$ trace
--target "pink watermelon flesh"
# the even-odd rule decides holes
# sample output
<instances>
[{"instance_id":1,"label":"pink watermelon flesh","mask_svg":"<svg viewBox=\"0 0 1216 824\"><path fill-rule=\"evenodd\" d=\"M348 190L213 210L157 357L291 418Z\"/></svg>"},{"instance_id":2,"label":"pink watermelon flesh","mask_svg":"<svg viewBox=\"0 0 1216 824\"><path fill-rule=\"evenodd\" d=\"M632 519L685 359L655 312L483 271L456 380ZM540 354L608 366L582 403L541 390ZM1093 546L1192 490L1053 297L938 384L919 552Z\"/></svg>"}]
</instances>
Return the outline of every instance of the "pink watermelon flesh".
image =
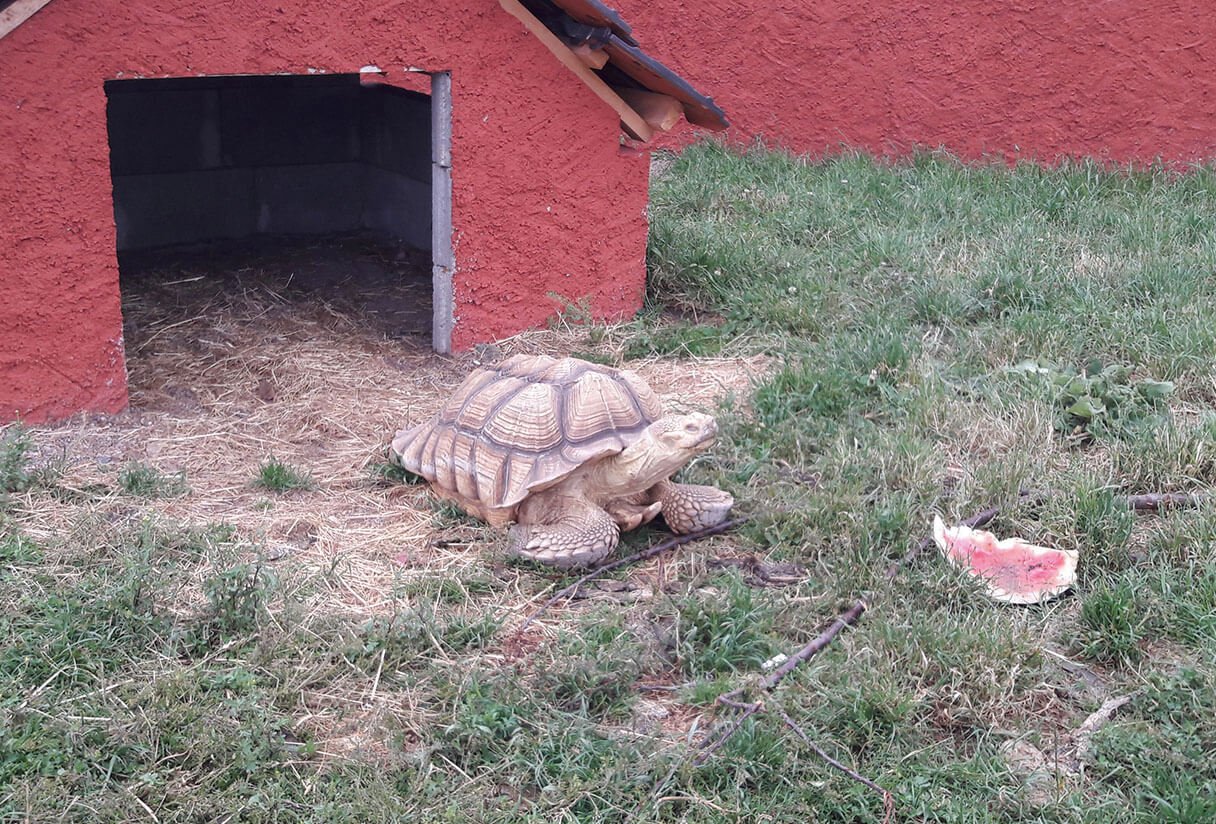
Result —
<instances>
[{"instance_id":1,"label":"pink watermelon flesh","mask_svg":"<svg viewBox=\"0 0 1216 824\"><path fill-rule=\"evenodd\" d=\"M934 532L938 544L953 563L983 580L994 598L1015 603L1035 603L1056 596L1069 588L1075 580L1078 553L1033 545L1014 537L1000 541L991 533L960 526L947 529L936 518Z\"/></svg>"}]
</instances>

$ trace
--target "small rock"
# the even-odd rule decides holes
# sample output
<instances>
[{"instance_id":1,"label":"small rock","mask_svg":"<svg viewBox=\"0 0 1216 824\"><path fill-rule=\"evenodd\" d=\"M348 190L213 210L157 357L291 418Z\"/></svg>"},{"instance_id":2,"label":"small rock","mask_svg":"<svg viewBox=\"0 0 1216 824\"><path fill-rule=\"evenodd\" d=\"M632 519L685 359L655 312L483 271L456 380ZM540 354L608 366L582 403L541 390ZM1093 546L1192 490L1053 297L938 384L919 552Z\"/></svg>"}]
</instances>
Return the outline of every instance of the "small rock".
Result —
<instances>
[{"instance_id":1,"label":"small rock","mask_svg":"<svg viewBox=\"0 0 1216 824\"><path fill-rule=\"evenodd\" d=\"M476 363L481 364L498 361L503 355L501 348L493 344L481 343L483 344L476 344L473 348L474 359Z\"/></svg>"},{"instance_id":2,"label":"small rock","mask_svg":"<svg viewBox=\"0 0 1216 824\"><path fill-rule=\"evenodd\" d=\"M1036 806L1042 806L1055 802L1060 794L1055 772L1046 755L1035 746L1024 740L1007 741L999 748L1011 771L1023 778L1027 801Z\"/></svg>"}]
</instances>

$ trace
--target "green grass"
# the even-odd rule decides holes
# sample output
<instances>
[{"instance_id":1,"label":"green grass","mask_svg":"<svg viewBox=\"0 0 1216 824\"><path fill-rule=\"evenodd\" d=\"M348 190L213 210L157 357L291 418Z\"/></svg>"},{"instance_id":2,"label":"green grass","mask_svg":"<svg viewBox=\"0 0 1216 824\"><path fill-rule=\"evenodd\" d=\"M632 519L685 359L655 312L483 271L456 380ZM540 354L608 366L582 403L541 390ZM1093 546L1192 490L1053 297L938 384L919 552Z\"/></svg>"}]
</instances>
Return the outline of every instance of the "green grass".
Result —
<instances>
[{"instance_id":1,"label":"green grass","mask_svg":"<svg viewBox=\"0 0 1216 824\"><path fill-rule=\"evenodd\" d=\"M28 468L28 454L34 445L26 428L18 422L5 427L0 435L0 494L22 491L28 487L31 481L31 474Z\"/></svg>"},{"instance_id":2,"label":"green grass","mask_svg":"<svg viewBox=\"0 0 1216 824\"><path fill-rule=\"evenodd\" d=\"M1207 822L1216 814L1216 503L1155 516L1127 512L1117 496L1148 491L1210 492L1216 480L1216 278L1216 173L1104 169L1089 162L1042 167L969 166L931 153L893 164L847 155L814 163L760 150L737 154L710 143L690 149L652 187L649 312L623 331L588 325L587 352L608 361L766 354L773 367L719 409L720 442L683 477L728 488L752 520L730 536L684 546L662 572L622 572L517 637L517 621L571 578L533 565L499 563L492 546L476 564L444 565L390 587L375 619L345 611L348 572L341 558L317 568L264 559L260 543L220 524L175 524L153 513L171 477L146 467L124 469L117 495L67 488L32 464L38 430L5 429L0 461L0 751L0 820L201 821L882 821L882 798L831 769L780 722L780 709L831 755L892 791L898 821ZM1081 553L1076 592L1037 608L997 605L930 551L890 582L882 572L928 532L935 510L952 522L997 503L1005 507L989 528ZM720 718L714 699L756 681L776 653L792 653L860 595L872 604L858 625L794 672L704 767L690 764L690 747ZM1026 740L1051 756L1108 696L1133 698L1096 737L1084 775L1059 781L1050 800L1032 798L1001 752L1007 741ZM796 585L767 589L709 563L722 554L799 564L807 573ZM316 486L300 470L268 460L255 482L270 493ZM329 753L328 728L351 723L380 743ZM455 508L436 503L433 528L464 540L475 531ZM50 506L80 508L77 520L56 533L33 515ZM385 462L370 467L369 488L404 480ZM572 299L560 323L587 326L585 308ZM625 552L656 539L645 532L626 535Z\"/></svg>"},{"instance_id":3,"label":"green grass","mask_svg":"<svg viewBox=\"0 0 1216 824\"><path fill-rule=\"evenodd\" d=\"M271 456L260 465L254 481L255 486L272 492L281 493L296 490L313 490L316 486L315 482L307 472L295 468Z\"/></svg>"},{"instance_id":4,"label":"green grass","mask_svg":"<svg viewBox=\"0 0 1216 824\"><path fill-rule=\"evenodd\" d=\"M149 498L174 497L188 494L190 490L186 482L184 472L168 475L154 467L137 462L131 462L120 470L118 477L118 485L130 495Z\"/></svg>"},{"instance_id":5,"label":"green grass","mask_svg":"<svg viewBox=\"0 0 1216 824\"><path fill-rule=\"evenodd\" d=\"M1195 229L1216 224L1216 173L1108 170L1084 162L1056 168L967 166L934 154L891 165L851 155L812 164L763 150L740 155L707 144L685 154L653 190L652 301L716 319L713 327L655 319L639 338L639 353L691 351L716 328L736 351L767 352L777 367L755 386L751 415L721 411L729 436L698 478L726 485L757 518L744 532L756 548L811 565L815 627L852 593L875 592L875 605L859 628L802 671L784 700L832 752L893 789L902 815L940 820L1205 820L1213 770L1194 748L1177 746L1191 734L1175 715L1142 722L1152 733L1135 740L1147 751L1104 750L1107 770L1092 769L1045 808L1031 805L996 750L1005 735L1030 735L1041 742L1069 734L1094 706L1043 648L1064 653L1102 678L1106 695L1131 692L1186 667L1194 701L1211 715L1216 661L1212 616L1216 545L1209 526L1213 508L1158 517L1133 515L1117 503L1118 494L1152 491L1211 491L1216 443L1210 365L1216 352L1216 235ZM954 520L996 503L1008 506L991 528L1082 553L1076 595L1044 607L1013 610L986 603L978 591L928 557L887 586L880 571L926 532L934 509ZM774 648L790 650L809 628L787 609L777 608L770 624L748 619ZM873 803L831 778L827 784L853 799L835 813L845 819L874 817ZM779 461L819 481L811 488L774 469ZM1016 504L1021 488L1049 494L1039 505ZM711 634L728 644L734 625L727 622Z\"/></svg>"}]
</instances>

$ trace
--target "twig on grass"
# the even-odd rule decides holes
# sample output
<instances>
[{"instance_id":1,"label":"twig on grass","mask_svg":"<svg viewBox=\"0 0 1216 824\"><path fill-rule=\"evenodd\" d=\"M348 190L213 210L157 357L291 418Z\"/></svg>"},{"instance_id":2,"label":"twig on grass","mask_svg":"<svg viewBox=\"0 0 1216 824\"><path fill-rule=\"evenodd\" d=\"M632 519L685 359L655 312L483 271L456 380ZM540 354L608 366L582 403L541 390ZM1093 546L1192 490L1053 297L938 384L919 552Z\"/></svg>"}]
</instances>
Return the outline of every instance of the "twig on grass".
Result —
<instances>
[{"instance_id":1,"label":"twig on grass","mask_svg":"<svg viewBox=\"0 0 1216 824\"><path fill-rule=\"evenodd\" d=\"M764 691L771 691L794 669L820 652L845 628L856 623L869 606L865 598L860 598L849 609L837 616L833 622L815 638L788 658L783 664L763 679L759 684Z\"/></svg>"},{"instance_id":2,"label":"twig on grass","mask_svg":"<svg viewBox=\"0 0 1216 824\"><path fill-rule=\"evenodd\" d=\"M1093 745L1092 740L1095 734L1110 722L1114 713L1133 699L1135 693L1109 698L1094 712L1087 717L1072 735L1073 751L1068 767L1071 772L1078 775L1082 772L1089 759Z\"/></svg>"},{"instance_id":3,"label":"twig on grass","mask_svg":"<svg viewBox=\"0 0 1216 824\"><path fill-rule=\"evenodd\" d=\"M796 652L779 667L759 682L759 688L764 692L771 692L789 673L827 647L843 629L856 623L869 606L865 599L858 599L849 609L837 616L827 628ZM763 711L765 707L763 697L751 702L737 700L748 688L741 687L717 697L717 703L740 713L730 726L713 739L707 738L698 748L698 754L694 760L694 766L701 766L733 736L748 718ZM888 791L832 759L808 738L783 711L778 710L786 723L808 742L814 751L832 765L866 786L879 791L884 794L884 808L888 810L887 821L893 808L893 798Z\"/></svg>"},{"instance_id":4,"label":"twig on grass","mask_svg":"<svg viewBox=\"0 0 1216 824\"><path fill-rule=\"evenodd\" d=\"M1196 508L1202 506L1208 498L1200 493L1148 493L1135 495L1119 496L1115 500L1121 500L1132 510L1140 512L1155 512L1180 508Z\"/></svg>"},{"instance_id":5,"label":"twig on grass","mask_svg":"<svg viewBox=\"0 0 1216 824\"><path fill-rule=\"evenodd\" d=\"M583 585L594 578L623 566L648 559L674 548L698 539L722 533L749 520L746 516L731 519L698 531L674 536L653 546L607 564L595 568L570 585L553 595L524 621L516 632L521 633L552 606L565 597L573 597Z\"/></svg>"},{"instance_id":6,"label":"twig on grass","mask_svg":"<svg viewBox=\"0 0 1216 824\"><path fill-rule=\"evenodd\" d=\"M778 710L784 723L802 739L805 744L823 760L831 766L848 776L853 780L881 794L884 799L884 824L892 819L894 812L894 798L891 792L831 756L810 738L802 728L783 710Z\"/></svg>"},{"instance_id":7,"label":"twig on grass","mask_svg":"<svg viewBox=\"0 0 1216 824\"><path fill-rule=\"evenodd\" d=\"M699 748L700 752L693 762L694 766L701 766L734 735L750 716L759 712L763 709L763 703L759 701L750 703L735 702L720 695L718 702L739 710L741 712L731 725L711 741L703 742Z\"/></svg>"}]
</instances>

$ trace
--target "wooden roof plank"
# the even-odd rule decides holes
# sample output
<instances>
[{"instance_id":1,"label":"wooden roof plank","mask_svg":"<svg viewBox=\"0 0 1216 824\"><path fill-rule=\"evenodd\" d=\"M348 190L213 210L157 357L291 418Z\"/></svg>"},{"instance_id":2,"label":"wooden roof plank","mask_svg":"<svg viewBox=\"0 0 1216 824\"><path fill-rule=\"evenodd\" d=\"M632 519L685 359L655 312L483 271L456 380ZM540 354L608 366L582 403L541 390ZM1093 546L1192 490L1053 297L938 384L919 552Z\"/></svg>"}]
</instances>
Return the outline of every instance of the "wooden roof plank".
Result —
<instances>
[{"instance_id":1,"label":"wooden roof plank","mask_svg":"<svg viewBox=\"0 0 1216 824\"><path fill-rule=\"evenodd\" d=\"M684 104L685 116L689 122L714 130L725 130L729 125L724 112L708 97L699 93L686 81L670 69L638 48L627 43L613 35L603 49L609 56L611 64L645 88L657 93L669 95Z\"/></svg>"},{"instance_id":2,"label":"wooden roof plank","mask_svg":"<svg viewBox=\"0 0 1216 824\"><path fill-rule=\"evenodd\" d=\"M571 71L577 76L599 97L616 111L626 132L636 139L646 142L653 138L653 130L642 116L627 103L548 28L517 0L499 0L500 6L523 23L526 28L535 36Z\"/></svg>"},{"instance_id":3,"label":"wooden roof plank","mask_svg":"<svg viewBox=\"0 0 1216 824\"><path fill-rule=\"evenodd\" d=\"M17 0L0 11L0 39L6 36L49 3L51 0Z\"/></svg>"},{"instance_id":4,"label":"wooden roof plank","mask_svg":"<svg viewBox=\"0 0 1216 824\"><path fill-rule=\"evenodd\" d=\"M617 93L637 111L651 127L658 131L668 131L675 126L683 113L682 103L671 96L630 88L616 87Z\"/></svg>"},{"instance_id":5,"label":"wooden roof plank","mask_svg":"<svg viewBox=\"0 0 1216 824\"><path fill-rule=\"evenodd\" d=\"M585 44L572 47L572 51L577 55L582 62L592 69L601 69L608 61L608 55L601 50L594 50L589 46Z\"/></svg>"}]
</instances>

